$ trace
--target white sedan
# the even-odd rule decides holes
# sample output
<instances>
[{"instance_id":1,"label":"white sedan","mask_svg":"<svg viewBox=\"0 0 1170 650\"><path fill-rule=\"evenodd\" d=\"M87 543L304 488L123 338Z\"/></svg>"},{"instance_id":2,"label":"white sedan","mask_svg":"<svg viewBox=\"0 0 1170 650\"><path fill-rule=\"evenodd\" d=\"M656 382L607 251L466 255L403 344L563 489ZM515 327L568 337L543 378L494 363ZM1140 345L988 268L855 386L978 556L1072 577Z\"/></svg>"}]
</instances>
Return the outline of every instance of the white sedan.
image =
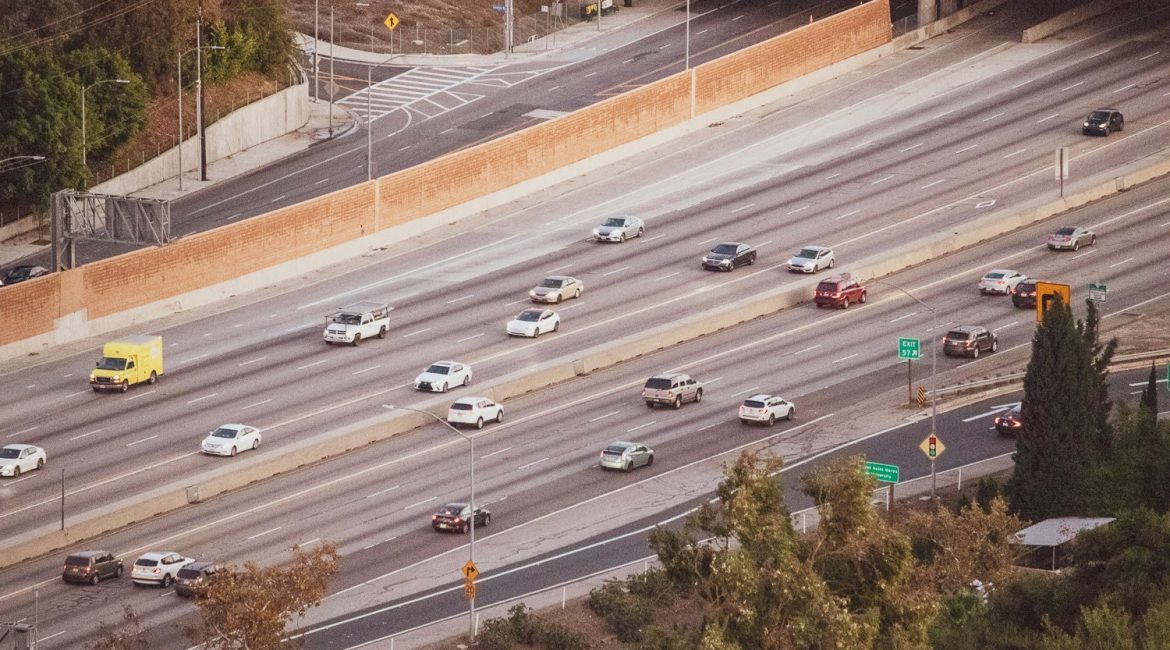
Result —
<instances>
[{"instance_id":1,"label":"white sedan","mask_svg":"<svg viewBox=\"0 0 1170 650\"><path fill-rule=\"evenodd\" d=\"M455 401L448 410L447 422L454 425L461 424L472 425L481 430L485 421L503 422L503 406L485 397L464 397Z\"/></svg>"},{"instance_id":2,"label":"white sedan","mask_svg":"<svg viewBox=\"0 0 1170 650\"><path fill-rule=\"evenodd\" d=\"M525 309L513 319L507 323L506 330L507 334L514 336L537 337L542 333L559 331L560 317L555 311L544 309Z\"/></svg>"},{"instance_id":3,"label":"white sedan","mask_svg":"<svg viewBox=\"0 0 1170 650\"><path fill-rule=\"evenodd\" d=\"M629 238L641 237L644 233L644 223L640 218L628 215L608 217L600 226L593 230L593 238L598 241L613 242L624 242Z\"/></svg>"},{"instance_id":4,"label":"white sedan","mask_svg":"<svg viewBox=\"0 0 1170 650\"><path fill-rule=\"evenodd\" d=\"M10 444L0 449L0 476L19 477L22 472L41 469L47 461L46 452L41 448L33 445L21 444Z\"/></svg>"},{"instance_id":5,"label":"white sedan","mask_svg":"<svg viewBox=\"0 0 1170 650\"><path fill-rule=\"evenodd\" d=\"M997 294L1008 295L1023 281L1028 278L1027 276L1015 270L1003 269L993 269L985 274L978 283L979 292L984 295L993 293Z\"/></svg>"},{"instance_id":6,"label":"white sedan","mask_svg":"<svg viewBox=\"0 0 1170 650\"><path fill-rule=\"evenodd\" d=\"M835 264L835 255L831 248L822 246L806 245L787 261L788 269L793 272L814 273L826 268L833 268Z\"/></svg>"},{"instance_id":7,"label":"white sedan","mask_svg":"<svg viewBox=\"0 0 1170 650\"><path fill-rule=\"evenodd\" d=\"M472 380L472 369L468 364L452 361L439 361L432 364L416 377L414 384L415 389L420 391L447 392L451 386L467 386Z\"/></svg>"},{"instance_id":8,"label":"white sedan","mask_svg":"<svg viewBox=\"0 0 1170 650\"><path fill-rule=\"evenodd\" d=\"M203 441L201 447L203 453L207 454L227 456L235 456L237 452L252 449L258 449L261 443L261 435L259 430L251 426L240 424L225 424L210 433Z\"/></svg>"},{"instance_id":9,"label":"white sedan","mask_svg":"<svg viewBox=\"0 0 1170 650\"><path fill-rule=\"evenodd\" d=\"M568 276L555 275L546 277L535 287L529 291L529 297L533 302L558 303L570 298L579 298L583 290L583 283L578 279Z\"/></svg>"}]
</instances>

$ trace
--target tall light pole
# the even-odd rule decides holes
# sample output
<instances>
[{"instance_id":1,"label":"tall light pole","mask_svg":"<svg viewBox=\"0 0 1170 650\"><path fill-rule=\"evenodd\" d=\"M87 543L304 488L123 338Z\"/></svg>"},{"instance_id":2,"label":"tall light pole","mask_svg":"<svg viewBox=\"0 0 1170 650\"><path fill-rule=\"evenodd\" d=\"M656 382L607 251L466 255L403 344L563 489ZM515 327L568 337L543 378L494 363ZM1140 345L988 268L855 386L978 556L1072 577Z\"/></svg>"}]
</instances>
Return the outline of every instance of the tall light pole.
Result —
<instances>
[{"instance_id":1,"label":"tall light pole","mask_svg":"<svg viewBox=\"0 0 1170 650\"><path fill-rule=\"evenodd\" d=\"M44 161L46 157L37 155L21 155L0 159L0 172L13 171L35 163ZM9 166L8 163L19 163Z\"/></svg>"},{"instance_id":2,"label":"tall light pole","mask_svg":"<svg viewBox=\"0 0 1170 650\"><path fill-rule=\"evenodd\" d=\"M901 287L888 281L875 279L871 282L885 285L894 288L912 299L929 311L931 318L931 405L930 435L937 435L936 423L937 417L937 314L934 308ZM935 459L931 457L931 501L935 504L936 484Z\"/></svg>"},{"instance_id":3,"label":"tall light pole","mask_svg":"<svg viewBox=\"0 0 1170 650\"><path fill-rule=\"evenodd\" d=\"M690 0L687 0L686 5L686 37L684 65L685 71L690 69L689 63L690 39L690 24L691 20L690 13Z\"/></svg>"},{"instance_id":4,"label":"tall light pole","mask_svg":"<svg viewBox=\"0 0 1170 650\"><path fill-rule=\"evenodd\" d=\"M86 115L86 93L91 88L105 83L130 84L130 80L120 79L105 79L93 83L83 87L81 95L81 111L82 133L82 154L83 168L85 168L87 163L87 141L86 128L87 124Z\"/></svg>"},{"instance_id":5,"label":"tall light pole","mask_svg":"<svg viewBox=\"0 0 1170 650\"><path fill-rule=\"evenodd\" d=\"M224 50L226 46L218 46L212 45L199 48L193 48L179 54L177 58L177 98L179 118L178 170L178 189L182 191L183 172L182 155L182 150L185 134L183 127L182 82L182 57L199 49Z\"/></svg>"},{"instance_id":6,"label":"tall light pole","mask_svg":"<svg viewBox=\"0 0 1170 650\"><path fill-rule=\"evenodd\" d=\"M404 52L391 56L381 62L367 68L367 111L366 115L367 137L367 180L372 180L372 104L371 100L372 90L372 70L386 64L395 59L404 55Z\"/></svg>"},{"instance_id":7,"label":"tall light pole","mask_svg":"<svg viewBox=\"0 0 1170 650\"><path fill-rule=\"evenodd\" d=\"M392 405L383 405L383 408L391 410L405 410L426 415L439 422L470 443L470 514L470 526L469 563L474 564L475 522L476 507L475 502L475 447L474 438L465 434L445 420L427 411L408 407ZM469 640L470 644L475 644L475 596L470 596L469 601Z\"/></svg>"}]
</instances>

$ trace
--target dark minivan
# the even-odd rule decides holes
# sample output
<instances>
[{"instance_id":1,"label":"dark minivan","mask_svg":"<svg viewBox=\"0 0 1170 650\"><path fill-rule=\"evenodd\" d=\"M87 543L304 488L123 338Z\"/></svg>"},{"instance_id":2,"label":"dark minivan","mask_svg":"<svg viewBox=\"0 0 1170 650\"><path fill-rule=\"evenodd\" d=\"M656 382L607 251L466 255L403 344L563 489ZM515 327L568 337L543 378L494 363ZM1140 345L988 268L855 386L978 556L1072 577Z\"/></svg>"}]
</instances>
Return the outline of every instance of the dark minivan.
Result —
<instances>
[{"instance_id":1,"label":"dark minivan","mask_svg":"<svg viewBox=\"0 0 1170 650\"><path fill-rule=\"evenodd\" d=\"M105 578L115 578L121 576L124 569L122 561L110 552L97 550L99 551L83 551L71 554L66 558L61 578L66 582L80 582L95 585Z\"/></svg>"}]
</instances>

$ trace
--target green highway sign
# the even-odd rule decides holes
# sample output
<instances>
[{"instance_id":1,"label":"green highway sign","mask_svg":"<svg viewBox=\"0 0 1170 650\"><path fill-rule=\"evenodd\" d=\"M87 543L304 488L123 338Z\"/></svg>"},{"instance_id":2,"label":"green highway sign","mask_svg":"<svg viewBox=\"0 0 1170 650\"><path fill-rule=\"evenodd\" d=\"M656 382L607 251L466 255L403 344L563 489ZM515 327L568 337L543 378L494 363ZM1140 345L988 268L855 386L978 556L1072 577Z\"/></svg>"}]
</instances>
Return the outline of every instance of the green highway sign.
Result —
<instances>
[{"instance_id":1,"label":"green highway sign","mask_svg":"<svg viewBox=\"0 0 1170 650\"><path fill-rule=\"evenodd\" d=\"M1089 294L1090 300L1098 303L1102 303L1106 302L1107 290L1107 286L1103 283L1089 283Z\"/></svg>"},{"instance_id":2,"label":"green highway sign","mask_svg":"<svg viewBox=\"0 0 1170 650\"><path fill-rule=\"evenodd\" d=\"M880 482L897 483L900 477L900 468L895 465L891 465L872 462L865 462L865 469L866 473L873 476Z\"/></svg>"},{"instance_id":3,"label":"green highway sign","mask_svg":"<svg viewBox=\"0 0 1170 650\"><path fill-rule=\"evenodd\" d=\"M898 355L899 359L921 359L920 340L915 338L899 338L898 343Z\"/></svg>"}]
</instances>

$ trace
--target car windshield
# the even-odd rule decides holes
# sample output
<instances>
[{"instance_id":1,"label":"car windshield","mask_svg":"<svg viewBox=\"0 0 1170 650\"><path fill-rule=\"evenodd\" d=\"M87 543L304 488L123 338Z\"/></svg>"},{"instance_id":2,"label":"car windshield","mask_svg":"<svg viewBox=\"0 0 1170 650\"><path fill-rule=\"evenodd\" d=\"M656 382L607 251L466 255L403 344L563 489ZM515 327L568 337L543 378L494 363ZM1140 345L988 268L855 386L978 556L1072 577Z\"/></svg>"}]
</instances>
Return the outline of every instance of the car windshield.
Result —
<instances>
[{"instance_id":1,"label":"car windshield","mask_svg":"<svg viewBox=\"0 0 1170 650\"><path fill-rule=\"evenodd\" d=\"M13 458L19 458L20 454L20 449L15 449L5 448L0 450L0 458L12 459Z\"/></svg>"},{"instance_id":2,"label":"car windshield","mask_svg":"<svg viewBox=\"0 0 1170 650\"><path fill-rule=\"evenodd\" d=\"M428 373L440 375L446 375L450 373L451 367L447 365L443 364L433 364L425 371Z\"/></svg>"},{"instance_id":3,"label":"car windshield","mask_svg":"<svg viewBox=\"0 0 1170 650\"><path fill-rule=\"evenodd\" d=\"M134 563L138 566L149 566L147 567L157 566L159 563L156 559L140 558Z\"/></svg>"},{"instance_id":4,"label":"car windshield","mask_svg":"<svg viewBox=\"0 0 1170 650\"><path fill-rule=\"evenodd\" d=\"M1058 235L1065 236L1072 235L1076 229L1073 228L1062 228L1055 232Z\"/></svg>"},{"instance_id":5,"label":"car windshield","mask_svg":"<svg viewBox=\"0 0 1170 650\"><path fill-rule=\"evenodd\" d=\"M546 278L537 286L545 288L559 288L563 285L563 281L558 279Z\"/></svg>"},{"instance_id":6,"label":"car windshield","mask_svg":"<svg viewBox=\"0 0 1170 650\"><path fill-rule=\"evenodd\" d=\"M223 428L219 428L211 434L213 437L222 438L236 438L239 432L235 429L229 428Z\"/></svg>"},{"instance_id":7,"label":"car windshield","mask_svg":"<svg viewBox=\"0 0 1170 650\"><path fill-rule=\"evenodd\" d=\"M711 253L719 255L731 255L736 254L737 246L733 244L721 244L712 249Z\"/></svg>"},{"instance_id":8,"label":"car windshield","mask_svg":"<svg viewBox=\"0 0 1170 650\"><path fill-rule=\"evenodd\" d=\"M539 320L542 312L536 311L526 311L519 314L516 320L523 321L533 322Z\"/></svg>"},{"instance_id":9,"label":"car windshield","mask_svg":"<svg viewBox=\"0 0 1170 650\"><path fill-rule=\"evenodd\" d=\"M947 333L946 338L950 340L967 340L970 335L967 331L954 330Z\"/></svg>"},{"instance_id":10,"label":"car windshield","mask_svg":"<svg viewBox=\"0 0 1170 650\"><path fill-rule=\"evenodd\" d=\"M1103 121L1109 119L1109 112L1105 111L1093 111L1089 116L1089 120Z\"/></svg>"},{"instance_id":11,"label":"car windshield","mask_svg":"<svg viewBox=\"0 0 1170 650\"><path fill-rule=\"evenodd\" d=\"M764 402L756 400L745 400L744 404L743 402L744 407L751 408L763 408L766 406Z\"/></svg>"},{"instance_id":12,"label":"car windshield","mask_svg":"<svg viewBox=\"0 0 1170 650\"><path fill-rule=\"evenodd\" d=\"M473 405L468 403L455 402L450 408L453 410L468 411L473 409Z\"/></svg>"},{"instance_id":13,"label":"car windshield","mask_svg":"<svg viewBox=\"0 0 1170 650\"><path fill-rule=\"evenodd\" d=\"M97 363L97 369L103 370L120 371L125 370L127 361L126 359L118 358L112 358L104 357Z\"/></svg>"},{"instance_id":14,"label":"car windshield","mask_svg":"<svg viewBox=\"0 0 1170 650\"><path fill-rule=\"evenodd\" d=\"M816 257L818 253L818 250L809 248L805 248L798 252L795 257L798 258L808 259L812 259Z\"/></svg>"},{"instance_id":15,"label":"car windshield","mask_svg":"<svg viewBox=\"0 0 1170 650\"><path fill-rule=\"evenodd\" d=\"M667 390L671 388L671 380L668 378L651 378L646 382L645 388L652 389Z\"/></svg>"},{"instance_id":16,"label":"car windshield","mask_svg":"<svg viewBox=\"0 0 1170 650\"><path fill-rule=\"evenodd\" d=\"M603 224L602 223L603 227L621 227L625 226L626 222L625 218L617 217L610 217L612 218L607 218Z\"/></svg>"}]
</instances>

